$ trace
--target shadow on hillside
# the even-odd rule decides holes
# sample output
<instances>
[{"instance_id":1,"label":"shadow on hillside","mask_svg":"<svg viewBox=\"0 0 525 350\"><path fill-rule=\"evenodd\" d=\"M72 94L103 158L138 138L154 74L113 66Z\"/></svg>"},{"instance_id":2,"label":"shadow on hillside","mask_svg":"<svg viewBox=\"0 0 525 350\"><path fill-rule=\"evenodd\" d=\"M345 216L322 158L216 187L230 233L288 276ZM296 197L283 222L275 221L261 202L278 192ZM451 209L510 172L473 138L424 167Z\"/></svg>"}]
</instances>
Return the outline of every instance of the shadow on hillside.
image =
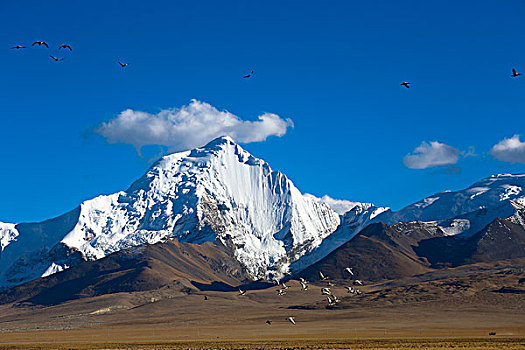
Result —
<instances>
[{"instance_id":1,"label":"shadow on hillside","mask_svg":"<svg viewBox=\"0 0 525 350\"><path fill-rule=\"evenodd\" d=\"M274 286L274 284L262 281L257 281L244 284L237 286L232 286L223 282L214 281L210 284L207 284L194 281L191 281L192 284L201 291L217 291L226 292L237 291L238 289L247 290L257 290L266 289Z\"/></svg>"}]
</instances>

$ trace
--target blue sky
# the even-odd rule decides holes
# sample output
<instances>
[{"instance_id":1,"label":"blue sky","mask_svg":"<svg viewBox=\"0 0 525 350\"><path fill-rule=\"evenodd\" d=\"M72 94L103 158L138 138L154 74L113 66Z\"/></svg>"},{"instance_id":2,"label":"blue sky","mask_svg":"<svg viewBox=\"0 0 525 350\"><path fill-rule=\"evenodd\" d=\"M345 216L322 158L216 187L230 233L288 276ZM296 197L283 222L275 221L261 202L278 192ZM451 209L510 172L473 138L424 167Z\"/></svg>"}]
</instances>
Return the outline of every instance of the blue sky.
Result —
<instances>
[{"instance_id":1,"label":"blue sky","mask_svg":"<svg viewBox=\"0 0 525 350\"><path fill-rule=\"evenodd\" d=\"M130 143L110 144L92 130L128 109L156 114L162 110L189 105L191 98L208 103L219 110L226 110L245 120L254 120L266 111L293 120L294 126L282 137L271 136L264 142L244 144L246 149L288 175L301 191L399 208L437 191L459 189L494 173L524 173L524 164L499 161L487 152L499 141L523 133L525 77L510 78L511 67L525 72L525 3L521 1L258 1L92 1L83 3L68 1L4 1L0 2L1 81L0 102L0 222L41 221L72 209L83 200L124 189L145 172L159 147L145 146L141 158ZM463 152L474 146L476 156L460 157L456 165L413 170L403 165L403 158L423 142L437 141ZM36 40L48 41L52 48L8 49L16 44L29 45ZM62 52L56 49L60 43L71 43L73 52ZM409 90L398 85L405 79L413 84ZM130 62L129 66L121 70L116 61ZM253 69L256 74L250 79L240 78ZM64 61L54 62L49 55L64 57Z\"/></svg>"}]
</instances>

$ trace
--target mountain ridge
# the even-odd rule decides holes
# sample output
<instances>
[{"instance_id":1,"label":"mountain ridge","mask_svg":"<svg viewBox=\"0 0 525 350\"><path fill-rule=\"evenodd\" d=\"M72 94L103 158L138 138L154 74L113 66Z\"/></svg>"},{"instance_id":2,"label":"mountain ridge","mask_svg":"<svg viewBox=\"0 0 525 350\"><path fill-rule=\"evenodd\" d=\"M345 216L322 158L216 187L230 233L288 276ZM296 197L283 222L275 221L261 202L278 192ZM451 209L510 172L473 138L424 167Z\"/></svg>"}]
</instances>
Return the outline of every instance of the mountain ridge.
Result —
<instances>
[{"instance_id":1,"label":"mountain ridge","mask_svg":"<svg viewBox=\"0 0 525 350\"><path fill-rule=\"evenodd\" d=\"M273 170L266 162L253 156L228 137L220 137L199 148L167 155L155 162L144 175L131 184L127 190L86 200L74 209L58 217L38 223L0 224L0 288L8 288L39 277L52 275L84 261L97 260L124 249L176 239L183 243L199 243L219 241L230 249L235 258L244 266L253 280L273 280L300 271L322 259L339 247L346 243L371 223L382 222L391 225L401 222L424 221L436 226L446 235L470 237L498 217L505 219L515 212L508 200L525 203L525 175L499 174L480 180L464 190L439 192L394 212L388 208L366 203L335 200L326 196L321 198L301 193L283 172ZM337 214L351 208L342 215ZM329 204L336 206L337 212Z\"/></svg>"}]
</instances>

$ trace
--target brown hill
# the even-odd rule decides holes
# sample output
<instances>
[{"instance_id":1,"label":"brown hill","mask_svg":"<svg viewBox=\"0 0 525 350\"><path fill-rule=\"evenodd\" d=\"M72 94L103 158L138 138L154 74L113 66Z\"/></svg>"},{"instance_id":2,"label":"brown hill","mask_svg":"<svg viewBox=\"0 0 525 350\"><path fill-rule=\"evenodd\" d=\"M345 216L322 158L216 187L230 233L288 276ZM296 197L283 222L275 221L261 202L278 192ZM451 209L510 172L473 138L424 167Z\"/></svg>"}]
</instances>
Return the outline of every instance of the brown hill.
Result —
<instances>
[{"instance_id":1,"label":"brown hill","mask_svg":"<svg viewBox=\"0 0 525 350\"><path fill-rule=\"evenodd\" d=\"M219 243L208 242L201 244L180 243L175 241L142 246L121 251L96 261L83 262L74 267L47 277L34 280L6 291L0 295L0 303L16 302L28 302L32 304L51 305L74 299L121 292L136 292L167 288L171 289L172 293L188 293L200 286L203 290L214 285L216 289L233 289L232 285L237 285L247 280L248 276L228 249Z\"/></svg>"},{"instance_id":2,"label":"brown hill","mask_svg":"<svg viewBox=\"0 0 525 350\"><path fill-rule=\"evenodd\" d=\"M469 237L455 236L445 236L443 231L434 223L417 222L401 223L390 226L383 223L375 223L368 226L352 239L321 260L302 271L300 275L308 279L319 280L318 271L322 271L324 275L336 280L346 279L351 277L343 270L347 267L353 267L357 278L369 282L402 278L446 267L453 267L483 262L492 262L525 257L525 211L520 211L508 219L496 219L479 232Z\"/></svg>"},{"instance_id":3,"label":"brown hill","mask_svg":"<svg viewBox=\"0 0 525 350\"><path fill-rule=\"evenodd\" d=\"M368 281L375 281L398 278L426 272L430 270L428 261L418 256L414 249L420 241L443 235L442 231L433 226L417 222L401 223L390 226L383 223L375 223L368 226L352 239L318 262L312 265L299 274L305 278L315 280L319 279L317 271L322 271L324 275L336 280L345 279L349 277L348 273L344 272L344 268L349 267L353 268L357 278Z\"/></svg>"},{"instance_id":4,"label":"brown hill","mask_svg":"<svg viewBox=\"0 0 525 350\"><path fill-rule=\"evenodd\" d=\"M498 218L485 227L483 230L468 238L464 238L452 236L446 237L439 237L422 241L415 249L419 255L427 258L430 262L436 268L461 265L482 262L489 262L507 259L520 258L525 257L525 228L520 224L515 222L525 214L519 212L509 219L502 219Z\"/></svg>"}]
</instances>

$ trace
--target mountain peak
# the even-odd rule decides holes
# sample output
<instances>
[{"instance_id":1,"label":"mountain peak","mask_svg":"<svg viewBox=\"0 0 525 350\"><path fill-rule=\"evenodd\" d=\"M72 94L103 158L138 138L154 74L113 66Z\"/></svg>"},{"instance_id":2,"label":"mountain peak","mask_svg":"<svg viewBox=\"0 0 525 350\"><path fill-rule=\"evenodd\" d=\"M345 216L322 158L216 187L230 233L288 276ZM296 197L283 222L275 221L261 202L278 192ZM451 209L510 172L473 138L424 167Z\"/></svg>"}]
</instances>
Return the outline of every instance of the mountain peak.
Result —
<instances>
[{"instance_id":1,"label":"mountain peak","mask_svg":"<svg viewBox=\"0 0 525 350\"><path fill-rule=\"evenodd\" d=\"M226 144L235 145L236 143L232 137L225 135L216 138L207 143L203 148L212 148L218 146L216 145L221 145Z\"/></svg>"},{"instance_id":2,"label":"mountain peak","mask_svg":"<svg viewBox=\"0 0 525 350\"><path fill-rule=\"evenodd\" d=\"M83 260L96 260L126 248L160 242L175 238L182 242L199 243L218 240L234 252L235 257L253 278L281 278L288 270L289 264L316 247L337 228L340 222L340 216L327 205L302 194L282 172L272 170L266 162L256 158L237 144L227 135L213 140L203 147L164 156L125 191L85 201L73 211L58 218L52 223L35 224L19 234L28 238L3 243L6 247L1 256L0 285L13 285L67 268L77 263L79 254ZM35 257L29 263L25 257ZM43 247L53 247L48 250L40 251ZM39 242L35 235L42 236Z\"/></svg>"}]
</instances>

